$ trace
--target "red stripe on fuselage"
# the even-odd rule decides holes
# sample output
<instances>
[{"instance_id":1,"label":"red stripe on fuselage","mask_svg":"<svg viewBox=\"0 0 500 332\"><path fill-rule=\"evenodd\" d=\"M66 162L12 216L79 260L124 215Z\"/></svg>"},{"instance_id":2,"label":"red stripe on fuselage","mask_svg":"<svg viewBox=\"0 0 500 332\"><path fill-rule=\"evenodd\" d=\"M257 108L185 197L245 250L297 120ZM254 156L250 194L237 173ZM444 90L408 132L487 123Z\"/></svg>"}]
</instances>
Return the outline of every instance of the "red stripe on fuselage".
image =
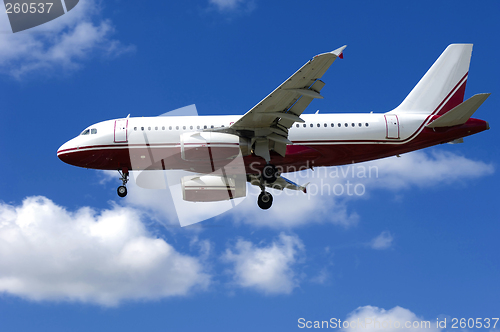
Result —
<instances>
[{"instance_id":1,"label":"red stripe on fuselage","mask_svg":"<svg viewBox=\"0 0 500 332\"><path fill-rule=\"evenodd\" d=\"M165 146L174 147L179 147L181 143L161 143L151 144L120 144L102 145L86 146L75 148L60 150L56 153L59 155L75 151L93 150L98 149L105 149L112 148L110 149L123 148L132 148L155 147L161 147ZM218 146L222 145L227 146L227 145L238 146L238 143L224 143L208 143L203 145L209 146ZM185 143L184 146L193 146L202 145L198 143Z\"/></svg>"}]
</instances>

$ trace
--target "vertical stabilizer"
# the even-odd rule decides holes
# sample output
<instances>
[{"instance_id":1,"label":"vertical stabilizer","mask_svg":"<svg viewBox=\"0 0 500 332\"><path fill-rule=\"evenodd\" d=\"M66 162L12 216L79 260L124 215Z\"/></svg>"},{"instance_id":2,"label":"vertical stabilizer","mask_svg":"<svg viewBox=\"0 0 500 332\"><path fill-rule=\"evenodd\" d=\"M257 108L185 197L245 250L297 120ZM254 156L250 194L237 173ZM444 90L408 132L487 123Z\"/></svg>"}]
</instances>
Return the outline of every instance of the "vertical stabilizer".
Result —
<instances>
[{"instance_id":1,"label":"vertical stabilizer","mask_svg":"<svg viewBox=\"0 0 500 332\"><path fill-rule=\"evenodd\" d=\"M446 49L404 100L392 113L438 114L440 115L444 114L458 105L463 102L470 61L472 50L472 44L451 44Z\"/></svg>"}]
</instances>

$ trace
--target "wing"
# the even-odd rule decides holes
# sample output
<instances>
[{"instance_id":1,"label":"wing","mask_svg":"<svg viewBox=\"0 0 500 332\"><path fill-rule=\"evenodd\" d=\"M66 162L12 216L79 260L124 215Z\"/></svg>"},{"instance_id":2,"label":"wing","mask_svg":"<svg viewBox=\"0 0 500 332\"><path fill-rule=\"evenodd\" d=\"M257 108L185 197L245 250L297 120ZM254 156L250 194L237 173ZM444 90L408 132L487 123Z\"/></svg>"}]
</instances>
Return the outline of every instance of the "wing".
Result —
<instances>
[{"instance_id":1,"label":"wing","mask_svg":"<svg viewBox=\"0 0 500 332\"><path fill-rule=\"evenodd\" d=\"M243 136L254 138L258 137L262 140L263 138L275 144L273 148L270 144L269 148L274 150L284 156L286 145L291 143L288 139L288 129L292 126L294 122L305 122L299 117L314 98L324 98L319 94L325 84L320 79L330 66L338 57L342 57L342 53L346 46L344 46L328 53L319 54L309 61L271 93L251 109L247 113L231 126L231 129L238 131Z\"/></svg>"}]
</instances>

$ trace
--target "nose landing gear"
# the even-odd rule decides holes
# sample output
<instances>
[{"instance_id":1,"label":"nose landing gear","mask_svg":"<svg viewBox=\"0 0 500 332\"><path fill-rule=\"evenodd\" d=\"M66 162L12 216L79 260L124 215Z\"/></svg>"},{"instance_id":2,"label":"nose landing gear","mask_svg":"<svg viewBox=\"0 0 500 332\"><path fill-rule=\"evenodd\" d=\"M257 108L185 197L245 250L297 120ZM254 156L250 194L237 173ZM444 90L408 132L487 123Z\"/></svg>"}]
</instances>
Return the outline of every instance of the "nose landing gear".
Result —
<instances>
[{"instance_id":1,"label":"nose landing gear","mask_svg":"<svg viewBox=\"0 0 500 332\"><path fill-rule=\"evenodd\" d=\"M129 173L127 169L123 169L122 171L118 171L121 176L120 180L122 180L122 185L117 188L117 192L118 196L123 198L124 197L127 195L127 191L126 184L128 181Z\"/></svg>"},{"instance_id":2,"label":"nose landing gear","mask_svg":"<svg viewBox=\"0 0 500 332\"><path fill-rule=\"evenodd\" d=\"M117 192L118 196L122 197L122 198L126 196L127 194L127 190L126 186L120 186L117 188Z\"/></svg>"}]
</instances>

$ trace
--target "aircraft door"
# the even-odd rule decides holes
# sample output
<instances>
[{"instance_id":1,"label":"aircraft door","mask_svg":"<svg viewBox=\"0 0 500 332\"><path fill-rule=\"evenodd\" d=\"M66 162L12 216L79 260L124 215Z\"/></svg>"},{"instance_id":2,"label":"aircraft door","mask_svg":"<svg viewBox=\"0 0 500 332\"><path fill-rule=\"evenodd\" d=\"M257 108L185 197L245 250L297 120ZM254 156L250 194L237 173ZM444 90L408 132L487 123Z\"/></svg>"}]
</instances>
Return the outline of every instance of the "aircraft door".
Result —
<instances>
[{"instance_id":1,"label":"aircraft door","mask_svg":"<svg viewBox=\"0 0 500 332\"><path fill-rule=\"evenodd\" d=\"M115 120L114 133L114 142L117 143L126 143L128 140L127 133L128 123L128 119L122 119L118 120Z\"/></svg>"},{"instance_id":2,"label":"aircraft door","mask_svg":"<svg viewBox=\"0 0 500 332\"><path fill-rule=\"evenodd\" d=\"M386 116L385 114L386 126L386 138L393 139L398 139L400 138L399 127L399 121L397 115L393 114L387 114Z\"/></svg>"}]
</instances>

